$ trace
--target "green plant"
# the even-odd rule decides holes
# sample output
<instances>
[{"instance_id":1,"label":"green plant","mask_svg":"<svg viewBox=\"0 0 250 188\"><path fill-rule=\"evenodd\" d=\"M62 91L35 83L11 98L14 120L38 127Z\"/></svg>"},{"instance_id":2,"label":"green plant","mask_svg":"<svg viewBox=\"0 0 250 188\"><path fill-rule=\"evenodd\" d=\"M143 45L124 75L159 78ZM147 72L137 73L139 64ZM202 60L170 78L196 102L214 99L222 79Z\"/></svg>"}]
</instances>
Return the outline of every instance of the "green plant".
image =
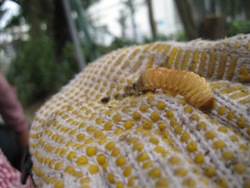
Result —
<instances>
[{"instance_id":1,"label":"green plant","mask_svg":"<svg viewBox=\"0 0 250 188\"><path fill-rule=\"evenodd\" d=\"M250 33L250 21L248 20L236 20L232 21L229 25L229 28L227 34L227 36L231 36L242 33Z\"/></svg>"},{"instance_id":2,"label":"green plant","mask_svg":"<svg viewBox=\"0 0 250 188\"><path fill-rule=\"evenodd\" d=\"M76 71L76 67L70 64L67 58L62 62L55 62L53 47L51 39L45 35L41 34L41 36L33 37L28 41L24 42L22 41L16 41L15 45L17 50L17 54L15 59L11 63L8 70L7 75L8 80L13 84L16 89L19 98L23 105L27 105L35 101L45 97L52 94L57 91L60 87L68 81ZM70 53L69 55L66 57L70 57Z\"/></svg>"}]
</instances>

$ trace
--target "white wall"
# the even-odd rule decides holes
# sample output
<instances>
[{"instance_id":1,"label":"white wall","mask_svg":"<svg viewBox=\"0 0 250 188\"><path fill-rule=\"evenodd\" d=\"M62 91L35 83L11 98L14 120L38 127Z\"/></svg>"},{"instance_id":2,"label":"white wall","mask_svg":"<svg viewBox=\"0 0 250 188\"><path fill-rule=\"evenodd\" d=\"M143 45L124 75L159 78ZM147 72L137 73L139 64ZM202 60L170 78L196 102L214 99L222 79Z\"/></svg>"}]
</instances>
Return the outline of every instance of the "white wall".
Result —
<instances>
[{"instance_id":1,"label":"white wall","mask_svg":"<svg viewBox=\"0 0 250 188\"><path fill-rule=\"evenodd\" d=\"M122 0L102 0L99 2L92 6L89 10L89 15L91 15L92 19L95 20L95 24L97 27L106 25L108 30L116 37L121 37L122 32L120 26L118 22L120 10L127 8L122 4ZM153 7L155 20L157 27L158 33L166 35L172 34L183 30L181 22L179 18L178 12L175 6L174 0L152 0ZM137 5L136 10L135 18L137 27L136 29L139 43L145 36L150 38L150 28L148 19L148 15L147 8L145 4L143 4L144 0L134 0L134 3ZM131 21L131 17L127 17L127 29L126 33L129 39L133 39L133 33ZM105 39L104 42L105 44L109 44L112 39L108 36L106 41ZM130 10L125 10L128 12Z\"/></svg>"}]
</instances>

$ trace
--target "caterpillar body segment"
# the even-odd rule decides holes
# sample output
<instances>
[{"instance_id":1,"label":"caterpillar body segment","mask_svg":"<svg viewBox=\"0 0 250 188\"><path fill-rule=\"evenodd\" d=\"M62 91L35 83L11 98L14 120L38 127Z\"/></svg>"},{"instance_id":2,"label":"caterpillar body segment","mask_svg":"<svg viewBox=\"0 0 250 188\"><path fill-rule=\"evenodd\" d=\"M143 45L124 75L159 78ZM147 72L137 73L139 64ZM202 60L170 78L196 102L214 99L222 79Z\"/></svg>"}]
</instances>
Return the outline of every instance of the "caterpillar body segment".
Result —
<instances>
[{"instance_id":1,"label":"caterpillar body segment","mask_svg":"<svg viewBox=\"0 0 250 188\"><path fill-rule=\"evenodd\" d=\"M213 94L209 84L206 82L205 78L201 77L193 72L188 71L184 70L173 70L161 67L148 69L144 70L138 79L136 85L136 89L139 91L152 90L157 89L161 89L164 91L169 91L175 94L179 94L183 96L186 100L186 101L192 105L202 109L209 109L212 107L214 98L213 99Z\"/></svg>"}]
</instances>

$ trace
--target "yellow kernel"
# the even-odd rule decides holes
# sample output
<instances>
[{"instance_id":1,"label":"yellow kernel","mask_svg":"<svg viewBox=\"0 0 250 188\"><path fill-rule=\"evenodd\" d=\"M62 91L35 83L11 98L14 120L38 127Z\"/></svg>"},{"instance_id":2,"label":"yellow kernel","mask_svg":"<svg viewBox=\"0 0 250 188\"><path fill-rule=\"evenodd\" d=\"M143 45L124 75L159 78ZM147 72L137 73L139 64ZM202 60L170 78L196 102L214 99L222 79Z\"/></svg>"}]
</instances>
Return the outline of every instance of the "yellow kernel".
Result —
<instances>
[{"instance_id":1,"label":"yellow kernel","mask_svg":"<svg viewBox=\"0 0 250 188\"><path fill-rule=\"evenodd\" d=\"M69 134L71 135L74 135L77 131L78 130L72 130L72 132L71 130Z\"/></svg>"},{"instance_id":2,"label":"yellow kernel","mask_svg":"<svg viewBox=\"0 0 250 188\"><path fill-rule=\"evenodd\" d=\"M180 135L183 129L182 126L176 126L174 130L174 133L178 135L179 133Z\"/></svg>"},{"instance_id":3,"label":"yellow kernel","mask_svg":"<svg viewBox=\"0 0 250 188\"><path fill-rule=\"evenodd\" d=\"M175 170L175 175L178 176L185 177L188 173L188 171L184 168L179 168Z\"/></svg>"},{"instance_id":4,"label":"yellow kernel","mask_svg":"<svg viewBox=\"0 0 250 188\"><path fill-rule=\"evenodd\" d=\"M91 174L95 174L99 172L99 169L97 165L90 165L89 168L89 173Z\"/></svg>"},{"instance_id":5,"label":"yellow kernel","mask_svg":"<svg viewBox=\"0 0 250 188\"><path fill-rule=\"evenodd\" d=\"M115 146L115 142L111 141L110 142L106 144L105 148L108 150L112 150Z\"/></svg>"},{"instance_id":6,"label":"yellow kernel","mask_svg":"<svg viewBox=\"0 0 250 188\"><path fill-rule=\"evenodd\" d=\"M121 116L118 112L118 114L114 115L112 119L115 123L117 123L121 121Z\"/></svg>"},{"instance_id":7,"label":"yellow kernel","mask_svg":"<svg viewBox=\"0 0 250 188\"><path fill-rule=\"evenodd\" d=\"M120 181L116 183L116 188L123 188L124 186L122 182Z\"/></svg>"},{"instance_id":8,"label":"yellow kernel","mask_svg":"<svg viewBox=\"0 0 250 188\"><path fill-rule=\"evenodd\" d=\"M137 101L131 101L130 104L132 107L136 107L137 105Z\"/></svg>"},{"instance_id":9,"label":"yellow kernel","mask_svg":"<svg viewBox=\"0 0 250 188\"><path fill-rule=\"evenodd\" d=\"M53 168L55 162L56 161L52 159L49 163L49 167L52 168Z\"/></svg>"},{"instance_id":10,"label":"yellow kernel","mask_svg":"<svg viewBox=\"0 0 250 188\"><path fill-rule=\"evenodd\" d=\"M163 101L159 101L157 105L158 110L164 110L166 106L166 105Z\"/></svg>"},{"instance_id":11,"label":"yellow kernel","mask_svg":"<svg viewBox=\"0 0 250 188\"><path fill-rule=\"evenodd\" d=\"M200 164L202 164L204 161L204 155L202 153L198 153L195 157L194 159L195 163Z\"/></svg>"},{"instance_id":12,"label":"yellow kernel","mask_svg":"<svg viewBox=\"0 0 250 188\"><path fill-rule=\"evenodd\" d=\"M80 181L81 184L86 184L90 182L90 178L89 178L85 177L87 178L82 178Z\"/></svg>"},{"instance_id":13,"label":"yellow kernel","mask_svg":"<svg viewBox=\"0 0 250 188\"><path fill-rule=\"evenodd\" d=\"M142 153L137 156L137 160L138 162L142 162L148 159L148 157L147 153Z\"/></svg>"},{"instance_id":14,"label":"yellow kernel","mask_svg":"<svg viewBox=\"0 0 250 188\"><path fill-rule=\"evenodd\" d=\"M160 146L155 146L154 151L158 153L163 153L161 154L166 153L166 151L164 147Z\"/></svg>"},{"instance_id":15,"label":"yellow kernel","mask_svg":"<svg viewBox=\"0 0 250 188\"><path fill-rule=\"evenodd\" d=\"M159 130L162 131L166 129L166 124L164 122L160 122L158 125Z\"/></svg>"},{"instance_id":16,"label":"yellow kernel","mask_svg":"<svg viewBox=\"0 0 250 188\"><path fill-rule=\"evenodd\" d=\"M63 165L63 162L59 162L55 164L55 168L53 169L58 170L62 169Z\"/></svg>"},{"instance_id":17,"label":"yellow kernel","mask_svg":"<svg viewBox=\"0 0 250 188\"><path fill-rule=\"evenodd\" d=\"M141 151L144 147L144 145L140 143L138 143L134 145L133 150L135 151L138 150L136 151Z\"/></svg>"},{"instance_id":18,"label":"yellow kernel","mask_svg":"<svg viewBox=\"0 0 250 188\"><path fill-rule=\"evenodd\" d=\"M225 160L231 160L234 156L234 155L233 151L226 151L222 153L222 158Z\"/></svg>"},{"instance_id":19,"label":"yellow kernel","mask_svg":"<svg viewBox=\"0 0 250 188\"><path fill-rule=\"evenodd\" d=\"M156 178L161 176L161 169L159 168L155 168L151 170L148 172L148 175L152 178Z\"/></svg>"},{"instance_id":20,"label":"yellow kernel","mask_svg":"<svg viewBox=\"0 0 250 188\"><path fill-rule=\"evenodd\" d=\"M91 157L92 156L96 155L97 150L95 149L97 148L91 146L87 148L86 151L87 156Z\"/></svg>"},{"instance_id":21,"label":"yellow kernel","mask_svg":"<svg viewBox=\"0 0 250 188\"><path fill-rule=\"evenodd\" d=\"M156 145L159 143L159 139L155 137L151 137L149 140L150 142Z\"/></svg>"},{"instance_id":22,"label":"yellow kernel","mask_svg":"<svg viewBox=\"0 0 250 188\"><path fill-rule=\"evenodd\" d=\"M107 121L104 125L104 130L106 130L107 131L112 129L113 125L114 124L110 121Z\"/></svg>"},{"instance_id":23,"label":"yellow kernel","mask_svg":"<svg viewBox=\"0 0 250 188\"><path fill-rule=\"evenodd\" d=\"M241 144L239 145L241 150L248 151L249 149L248 145L246 144Z\"/></svg>"},{"instance_id":24,"label":"yellow kernel","mask_svg":"<svg viewBox=\"0 0 250 188\"><path fill-rule=\"evenodd\" d=\"M106 161L106 158L104 154L101 154L97 156L97 161L99 165L103 165Z\"/></svg>"},{"instance_id":25,"label":"yellow kernel","mask_svg":"<svg viewBox=\"0 0 250 188\"><path fill-rule=\"evenodd\" d=\"M131 174L132 170L132 167L130 166L128 166L124 168L123 173L124 176L127 177Z\"/></svg>"},{"instance_id":26,"label":"yellow kernel","mask_svg":"<svg viewBox=\"0 0 250 188\"><path fill-rule=\"evenodd\" d=\"M178 124L176 118L171 118L170 120L170 124L173 128L174 127Z\"/></svg>"},{"instance_id":27,"label":"yellow kernel","mask_svg":"<svg viewBox=\"0 0 250 188\"><path fill-rule=\"evenodd\" d=\"M147 98L147 102L150 103L154 102L155 99L154 96L150 95L152 96L150 96Z\"/></svg>"},{"instance_id":28,"label":"yellow kernel","mask_svg":"<svg viewBox=\"0 0 250 188\"><path fill-rule=\"evenodd\" d=\"M132 187L134 184L135 177L132 177L128 179L128 181L127 185Z\"/></svg>"},{"instance_id":29,"label":"yellow kernel","mask_svg":"<svg viewBox=\"0 0 250 188\"><path fill-rule=\"evenodd\" d=\"M65 146L68 147L73 145L75 143L72 141L68 141L70 142L67 142ZM65 154L65 153L64 152L64 154Z\"/></svg>"},{"instance_id":30,"label":"yellow kernel","mask_svg":"<svg viewBox=\"0 0 250 188\"><path fill-rule=\"evenodd\" d=\"M114 148L111 154L111 156L116 157L120 154L120 148L116 147L117 148Z\"/></svg>"},{"instance_id":31,"label":"yellow kernel","mask_svg":"<svg viewBox=\"0 0 250 188\"><path fill-rule=\"evenodd\" d=\"M246 119L244 117L240 117L239 119L238 117L237 124L239 128L244 128L246 125Z\"/></svg>"},{"instance_id":32,"label":"yellow kernel","mask_svg":"<svg viewBox=\"0 0 250 188\"><path fill-rule=\"evenodd\" d=\"M80 129L85 127L86 126L85 123L81 123L78 127Z\"/></svg>"},{"instance_id":33,"label":"yellow kernel","mask_svg":"<svg viewBox=\"0 0 250 188\"><path fill-rule=\"evenodd\" d=\"M68 118L68 115L66 114L62 116L62 119L66 120L64 119Z\"/></svg>"},{"instance_id":34,"label":"yellow kernel","mask_svg":"<svg viewBox=\"0 0 250 188\"><path fill-rule=\"evenodd\" d=\"M181 141L183 142L187 142L189 140L190 136L190 134L186 132L184 132L181 136Z\"/></svg>"},{"instance_id":35,"label":"yellow kernel","mask_svg":"<svg viewBox=\"0 0 250 188\"><path fill-rule=\"evenodd\" d=\"M168 187L168 180L165 178L161 178L157 180L155 184L156 188Z\"/></svg>"},{"instance_id":36,"label":"yellow kernel","mask_svg":"<svg viewBox=\"0 0 250 188\"><path fill-rule=\"evenodd\" d=\"M111 183L115 183L115 178L113 174L114 173L109 173L107 176L108 181Z\"/></svg>"},{"instance_id":37,"label":"yellow kernel","mask_svg":"<svg viewBox=\"0 0 250 188\"><path fill-rule=\"evenodd\" d=\"M213 139L216 135L216 133L214 131L210 130L209 130L205 133L205 137L208 139Z\"/></svg>"},{"instance_id":38,"label":"yellow kernel","mask_svg":"<svg viewBox=\"0 0 250 188\"><path fill-rule=\"evenodd\" d=\"M235 135L231 135L230 137L231 141L236 142L240 141L239 140L237 136Z\"/></svg>"},{"instance_id":39,"label":"yellow kernel","mask_svg":"<svg viewBox=\"0 0 250 188\"><path fill-rule=\"evenodd\" d=\"M64 182L62 181L58 181L54 184L54 188L63 188L64 186Z\"/></svg>"},{"instance_id":40,"label":"yellow kernel","mask_svg":"<svg viewBox=\"0 0 250 188\"><path fill-rule=\"evenodd\" d=\"M105 113L106 116L111 116L113 113L113 109L109 110L108 109Z\"/></svg>"},{"instance_id":41,"label":"yellow kernel","mask_svg":"<svg viewBox=\"0 0 250 188\"><path fill-rule=\"evenodd\" d=\"M244 179L243 188L249 188L250 186L250 179L246 179L245 181Z\"/></svg>"},{"instance_id":42,"label":"yellow kernel","mask_svg":"<svg viewBox=\"0 0 250 188\"><path fill-rule=\"evenodd\" d=\"M171 157L168 159L169 163L174 164L179 164L180 163L180 159L177 157L171 156L173 157Z\"/></svg>"},{"instance_id":43,"label":"yellow kernel","mask_svg":"<svg viewBox=\"0 0 250 188\"><path fill-rule=\"evenodd\" d=\"M142 165L142 169L146 169L152 166L153 164L153 162L151 161L147 161L143 163L145 164Z\"/></svg>"},{"instance_id":44,"label":"yellow kernel","mask_svg":"<svg viewBox=\"0 0 250 188\"><path fill-rule=\"evenodd\" d=\"M133 122L129 120L126 120L124 123L124 128L127 129L131 129L133 126Z\"/></svg>"},{"instance_id":45,"label":"yellow kernel","mask_svg":"<svg viewBox=\"0 0 250 188\"><path fill-rule=\"evenodd\" d=\"M227 133L228 131L227 127L223 126L222 126L218 128L218 131L222 132Z\"/></svg>"},{"instance_id":46,"label":"yellow kernel","mask_svg":"<svg viewBox=\"0 0 250 188\"><path fill-rule=\"evenodd\" d=\"M124 107L122 110L122 112L126 113L130 112L130 108L128 107Z\"/></svg>"},{"instance_id":47,"label":"yellow kernel","mask_svg":"<svg viewBox=\"0 0 250 188\"><path fill-rule=\"evenodd\" d=\"M151 130L152 128L152 123L149 121L143 121L142 126L143 128L147 130Z\"/></svg>"},{"instance_id":48,"label":"yellow kernel","mask_svg":"<svg viewBox=\"0 0 250 188\"><path fill-rule=\"evenodd\" d=\"M87 144L94 142L93 141L93 139L91 138L87 138L89 139L86 139L84 143Z\"/></svg>"},{"instance_id":49,"label":"yellow kernel","mask_svg":"<svg viewBox=\"0 0 250 188\"><path fill-rule=\"evenodd\" d=\"M81 178L83 175L84 174L80 171L75 171L72 175L78 178Z\"/></svg>"},{"instance_id":50,"label":"yellow kernel","mask_svg":"<svg viewBox=\"0 0 250 188\"><path fill-rule=\"evenodd\" d=\"M96 121L96 123L100 125L101 124L105 121L104 120L103 118L97 118Z\"/></svg>"},{"instance_id":51,"label":"yellow kernel","mask_svg":"<svg viewBox=\"0 0 250 188\"><path fill-rule=\"evenodd\" d=\"M70 174L74 174L73 173L75 170L73 166L67 166L64 171L65 172Z\"/></svg>"},{"instance_id":52,"label":"yellow kernel","mask_svg":"<svg viewBox=\"0 0 250 188\"><path fill-rule=\"evenodd\" d=\"M135 111L134 113L133 111L132 117L134 121L139 121L141 118L141 114L139 112Z\"/></svg>"},{"instance_id":53,"label":"yellow kernel","mask_svg":"<svg viewBox=\"0 0 250 188\"><path fill-rule=\"evenodd\" d=\"M145 104L141 104L140 108L139 108L141 112L146 112L148 109L148 105Z\"/></svg>"},{"instance_id":54,"label":"yellow kernel","mask_svg":"<svg viewBox=\"0 0 250 188\"><path fill-rule=\"evenodd\" d=\"M227 180L222 178L218 178L216 182L219 187L223 188L227 188L228 186Z\"/></svg>"},{"instance_id":55,"label":"yellow kernel","mask_svg":"<svg viewBox=\"0 0 250 188\"><path fill-rule=\"evenodd\" d=\"M227 119L229 120L233 120L235 116L235 112L233 111L229 111L227 115Z\"/></svg>"},{"instance_id":56,"label":"yellow kernel","mask_svg":"<svg viewBox=\"0 0 250 188\"><path fill-rule=\"evenodd\" d=\"M88 126L86 130L88 133L91 133L95 131L95 130L94 126Z\"/></svg>"},{"instance_id":57,"label":"yellow kernel","mask_svg":"<svg viewBox=\"0 0 250 188\"><path fill-rule=\"evenodd\" d=\"M250 127L248 127L247 129L247 133L250 137Z\"/></svg>"},{"instance_id":58,"label":"yellow kernel","mask_svg":"<svg viewBox=\"0 0 250 188\"><path fill-rule=\"evenodd\" d=\"M188 143L187 146L187 150L190 152L195 152L197 150L197 146L196 142L192 141Z\"/></svg>"},{"instance_id":59,"label":"yellow kernel","mask_svg":"<svg viewBox=\"0 0 250 188\"><path fill-rule=\"evenodd\" d=\"M101 138L103 136L103 132L99 130L100 131L96 131L93 136L95 137L93 138Z\"/></svg>"},{"instance_id":60,"label":"yellow kernel","mask_svg":"<svg viewBox=\"0 0 250 188\"><path fill-rule=\"evenodd\" d=\"M174 114L172 110L168 110L166 111L166 115L169 119L170 118L174 117Z\"/></svg>"},{"instance_id":61,"label":"yellow kernel","mask_svg":"<svg viewBox=\"0 0 250 188\"><path fill-rule=\"evenodd\" d=\"M197 130L201 130L206 128L206 123L204 122L199 122L199 124L198 122L196 126Z\"/></svg>"},{"instance_id":62,"label":"yellow kernel","mask_svg":"<svg viewBox=\"0 0 250 188\"><path fill-rule=\"evenodd\" d=\"M76 156L76 152L72 151L67 155L67 159L71 160L75 158Z\"/></svg>"},{"instance_id":63,"label":"yellow kernel","mask_svg":"<svg viewBox=\"0 0 250 188\"><path fill-rule=\"evenodd\" d=\"M83 133L79 133L81 134L78 134L76 138L77 138L78 141L83 141L85 139L85 135Z\"/></svg>"},{"instance_id":64,"label":"yellow kernel","mask_svg":"<svg viewBox=\"0 0 250 188\"><path fill-rule=\"evenodd\" d=\"M201 117L197 114L193 114L189 117L193 120L197 120L197 122L200 118Z\"/></svg>"},{"instance_id":65,"label":"yellow kernel","mask_svg":"<svg viewBox=\"0 0 250 188\"><path fill-rule=\"evenodd\" d=\"M187 106L184 108L184 112L187 113L192 113L193 111L193 110L191 106Z\"/></svg>"},{"instance_id":66,"label":"yellow kernel","mask_svg":"<svg viewBox=\"0 0 250 188\"><path fill-rule=\"evenodd\" d=\"M109 162L104 162L102 166L102 167L105 173L106 171L107 173L108 163Z\"/></svg>"},{"instance_id":67,"label":"yellow kernel","mask_svg":"<svg viewBox=\"0 0 250 188\"><path fill-rule=\"evenodd\" d=\"M135 137L131 137L130 140L131 143L133 144L137 144L139 142L139 138Z\"/></svg>"},{"instance_id":68,"label":"yellow kernel","mask_svg":"<svg viewBox=\"0 0 250 188\"><path fill-rule=\"evenodd\" d=\"M163 138L168 138L168 131L164 131L162 134Z\"/></svg>"},{"instance_id":69,"label":"yellow kernel","mask_svg":"<svg viewBox=\"0 0 250 188\"><path fill-rule=\"evenodd\" d=\"M82 156L78 158L76 162L77 165L80 166L87 164L88 164L88 159L86 157Z\"/></svg>"},{"instance_id":70,"label":"yellow kernel","mask_svg":"<svg viewBox=\"0 0 250 188\"><path fill-rule=\"evenodd\" d=\"M210 178L215 176L216 174L216 172L214 168L215 167L209 166L205 168L204 171L205 175L209 177Z\"/></svg>"},{"instance_id":71,"label":"yellow kernel","mask_svg":"<svg viewBox=\"0 0 250 188\"><path fill-rule=\"evenodd\" d=\"M188 178L184 180L183 179L182 184L184 186L191 187L193 187L191 188L196 187L196 183L192 178Z\"/></svg>"},{"instance_id":72,"label":"yellow kernel","mask_svg":"<svg viewBox=\"0 0 250 188\"><path fill-rule=\"evenodd\" d=\"M222 116L223 115L224 115L226 111L226 107L224 106L222 106L218 108L218 114Z\"/></svg>"},{"instance_id":73,"label":"yellow kernel","mask_svg":"<svg viewBox=\"0 0 250 188\"><path fill-rule=\"evenodd\" d=\"M150 117L153 122L157 122L160 118L160 116L157 112L153 112L150 116Z\"/></svg>"},{"instance_id":74,"label":"yellow kernel","mask_svg":"<svg viewBox=\"0 0 250 188\"><path fill-rule=\"evenodd\" d=\"M125 163L126 165L126 158L123 156L121 156L117 158L116 161L116 165L120 167L124 165Z\"/></svg>"},{"instance_id":75,"label":"yellow kernel","mask_svg":"<svg viewBox=\"0 0 250 188\"><path fill-rule=\"evenodd\" d=\"M117 128L114 132L114 134L118 135L124 132L124 130L120 128Z\"/></svg>"},{"instance_id":76,"label":"yellow kernel","mask_svg":"<svg viewBox=\"0 0 250 188\"><path fill-rule=\"evenodd\" d=\"M221 149L226 146L225 145L225 144L223 140L218 140L213 143L213 147L216 149Z\"/></svg>"}]
</instances>

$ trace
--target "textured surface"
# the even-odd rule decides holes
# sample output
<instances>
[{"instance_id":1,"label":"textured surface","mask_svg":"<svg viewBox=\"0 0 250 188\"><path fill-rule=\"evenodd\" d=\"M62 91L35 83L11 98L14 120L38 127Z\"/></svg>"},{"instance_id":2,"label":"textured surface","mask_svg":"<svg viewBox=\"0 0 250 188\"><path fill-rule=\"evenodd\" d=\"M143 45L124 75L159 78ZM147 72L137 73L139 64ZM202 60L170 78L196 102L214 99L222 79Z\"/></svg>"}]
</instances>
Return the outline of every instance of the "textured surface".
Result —
<instances>
[{"instance_id":1,"label":"textured surface","mask_svg":"<svg viewBox=\"0 0 250 188\"><path fill-rule=\"evenodd\" d=\"M250 81L250 35L240 35L235 37L215 42L197 40L186 43L166 42L161 42L121 49L108 54L95 61L79 74L57 94L50 99L37 113L32 125L30 144L34 164L33 171L33 176L35 183L38 187L177 187L250 187L250 118L249 114L250 100L250 89L247 85ZM190 105L179 95L175 97L158 90L140 95L131 93L125 94L124 88L131 87L145 68L163 66L168 68L189 70L200 74L209 80L215 99L211 112L202 112L197 108Z\"/></svg>"}]
</instances>

